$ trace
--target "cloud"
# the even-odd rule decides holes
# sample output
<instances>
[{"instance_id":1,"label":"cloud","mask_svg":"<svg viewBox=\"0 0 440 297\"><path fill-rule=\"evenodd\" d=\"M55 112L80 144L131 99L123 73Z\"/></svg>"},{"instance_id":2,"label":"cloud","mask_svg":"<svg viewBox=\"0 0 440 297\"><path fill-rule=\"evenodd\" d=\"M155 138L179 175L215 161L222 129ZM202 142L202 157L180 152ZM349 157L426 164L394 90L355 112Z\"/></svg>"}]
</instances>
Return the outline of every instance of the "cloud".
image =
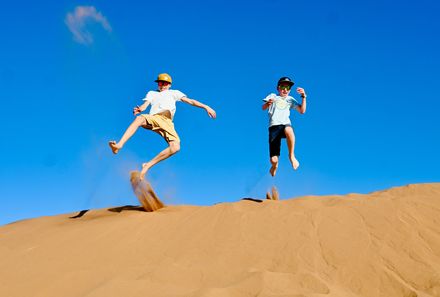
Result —
<instances>
[{"instance_id":1,"label":"cloud","mask_svg":"<svg viewBox=\"0 0 440 297\"><path fill-rule=\"evenodd\" d=\"M87 25L94 22L102 25L102 26L107 32L111 32L112 28L106 18L102 14L101 12L97 11L95 7L91 6L77 6L73 12L68 13L65 19L65 22L69 29L72 33L75 41L85 45L93 44L93 37L91 33L87 30Z\"/></svg>"}]
</instances>

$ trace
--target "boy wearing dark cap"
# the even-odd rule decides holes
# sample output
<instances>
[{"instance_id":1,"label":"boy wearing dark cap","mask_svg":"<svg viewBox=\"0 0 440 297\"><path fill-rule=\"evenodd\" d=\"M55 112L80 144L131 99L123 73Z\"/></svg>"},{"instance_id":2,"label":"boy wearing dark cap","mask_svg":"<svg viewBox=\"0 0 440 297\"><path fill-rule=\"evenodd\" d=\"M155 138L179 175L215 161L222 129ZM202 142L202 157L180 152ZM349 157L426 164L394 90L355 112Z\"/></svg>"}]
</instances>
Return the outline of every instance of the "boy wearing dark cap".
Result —
<instances>
[{"instance_id":1,"label":"boy wearing dark cap","mask_svg":"<svg viewBox=\"0 0 440 297\"><path fill-rule=\"evenodd\" d=\"M263 101L265 102L262 107L263 110L268 110L269 120L269 140L270 160L271 164L270 173L274 177L277 170L280 153L281 141L282 138L286 138L289 152L289 159L295 171L299 166L299 163L294 154L295 140L295 136L294 131L291 125L290 116L290 109L296 109L299 113L304 114L306 110L306 94L304 89L299 87L296 89L297 93L301 95L302 99L301 104L289 95L291 88L295 83L288 77L283 77L279 79L277 86L278 94L270 93Z\"/></svg>"}]
</instances>

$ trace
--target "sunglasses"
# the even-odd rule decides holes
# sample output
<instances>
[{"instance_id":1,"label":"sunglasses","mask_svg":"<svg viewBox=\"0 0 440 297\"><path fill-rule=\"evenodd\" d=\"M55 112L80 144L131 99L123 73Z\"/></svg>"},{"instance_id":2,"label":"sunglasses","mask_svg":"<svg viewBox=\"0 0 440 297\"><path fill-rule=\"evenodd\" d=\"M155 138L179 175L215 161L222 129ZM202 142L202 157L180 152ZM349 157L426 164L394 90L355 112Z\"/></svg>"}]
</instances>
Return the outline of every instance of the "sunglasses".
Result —
<instances>
[{"instance_id":1,"label":"sunglasses","mask_svg":"<svg viewBox=\"0 0 440 297\"><path fill-rule=\"evenodd\" d=\"M169 82L163 81L158 81L158 84L161 85L165 85L166 86L170 84Z\"/></svg>"},{"instance_id":2,"label":"sunglasses","mask_svg":"<svg viewBox=\"0 0 440 297\"><path fill-rule=\"evenodd\" d=\"M290 90L291 88L291 86L287 85L279 85L278 88L282 90Z\"/></svg>"}]
</instances>

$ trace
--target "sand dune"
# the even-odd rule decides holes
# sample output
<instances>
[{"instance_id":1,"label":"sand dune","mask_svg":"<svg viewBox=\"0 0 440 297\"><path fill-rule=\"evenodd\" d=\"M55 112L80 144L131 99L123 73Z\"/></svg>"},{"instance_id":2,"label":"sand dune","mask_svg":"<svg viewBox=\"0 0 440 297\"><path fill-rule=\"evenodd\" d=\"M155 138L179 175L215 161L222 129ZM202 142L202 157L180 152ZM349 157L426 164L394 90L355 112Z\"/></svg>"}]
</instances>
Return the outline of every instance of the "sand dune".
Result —
<instances>
[{"instance_id":1,"label":"sand dune","mask_svg":"<svg viewBox=\"0 0 440 297\"><path fill-rule=\"evenodd\" d=\"M74 219L69 218L77 213L22 221L0 227L0 297L42 297L181 296L202 297L289 296L293 297L308 296L364 296L409 297L440 296L440 184L422 184L402 187L364 195L352 194L344 196L306 197L286 200L257 202L246 200L233 203L223 203L207 207L185 206L170 206L149 214L132 208L91 210Z\"/></svg>"}]
</instances>

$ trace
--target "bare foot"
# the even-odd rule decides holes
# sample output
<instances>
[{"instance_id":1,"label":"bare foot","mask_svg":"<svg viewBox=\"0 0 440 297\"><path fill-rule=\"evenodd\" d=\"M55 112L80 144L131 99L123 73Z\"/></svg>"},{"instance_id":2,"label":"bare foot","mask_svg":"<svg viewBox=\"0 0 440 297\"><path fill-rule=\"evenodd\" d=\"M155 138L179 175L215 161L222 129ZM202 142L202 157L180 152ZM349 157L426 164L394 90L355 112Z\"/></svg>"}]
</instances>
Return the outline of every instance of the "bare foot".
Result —
<instances>
[{"instance_id":1,"label":"bare foot","mask_svg":"<svg viewBox=\"0 0 440 297\"><path fill-rule=\"evenodd\" d=\"M272 165L272 167L270 169L270 173L272 177L274 177L276 173L278 167L278 163L277 165Z\"/></svg>"},{"instance_id":2,"label":"bare foot","mask_svg":"<svg viewBox=\"0 0 440 297\"><path fill-rule=\"evenodd\" d=\"M297 170L300 164L298 160L294 157L291 157L290 160L292 164L293 169L296 170Z\"/></svg>"},{"instance_id":3,"label":"bare foot","mask_svg":"<svg viewBox=\"0 0 440 297\"><path fill-rule=\"evenodd\" d=\"M139 178L141 180L143 180L146 174L150 167L149 168L148 163L143 163L142 165L142 169L140 173Z\"/></svg>"},{"instance_id":4,"label":"bare foot","mask_svg":"<svg viewBox=\"0 0 440 297\"><path fill-rule=\"evenodd\" d=\"M113 153L116 154L118 153L121 148L121 147L117 145L115 141L110 141L109 144L110 148L111 148Z\"/></svg>"}]
</instances>

